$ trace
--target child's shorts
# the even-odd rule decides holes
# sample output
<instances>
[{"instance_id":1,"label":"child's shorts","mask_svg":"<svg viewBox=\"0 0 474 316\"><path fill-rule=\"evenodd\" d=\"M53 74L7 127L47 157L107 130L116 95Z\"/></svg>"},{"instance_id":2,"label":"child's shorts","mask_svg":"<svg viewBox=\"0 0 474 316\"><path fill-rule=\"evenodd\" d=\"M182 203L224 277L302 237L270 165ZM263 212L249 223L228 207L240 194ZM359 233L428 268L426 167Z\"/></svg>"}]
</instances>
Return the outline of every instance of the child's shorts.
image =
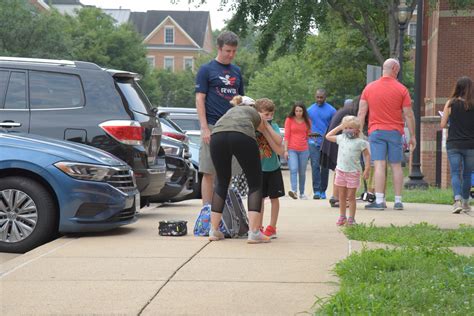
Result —
<instances>
[{"instance_id":1,"label":"child's shorts","mask_svg":"<svg viewBox=\"0 0 474 316\"><path fill-rule=\"evenodd\" d=\"M353 172L345 172L340 170L336 168L335 186L336 185L341 187L352 188L358 188L360 184L360 173L359 171Z\"/></svg>"},{"instance_id":2,"label":"child's shorts","mask_svg":"<svg viewBox=\"0 0 474 316\"><path fill-rule=\"evenodd\" d=\"M270 172L263 172L262 180L262 198L268 197L271 199L279 198L285 195L283 179L281 170L279 167L278 169Z\"/></svg>"}]
</instances>

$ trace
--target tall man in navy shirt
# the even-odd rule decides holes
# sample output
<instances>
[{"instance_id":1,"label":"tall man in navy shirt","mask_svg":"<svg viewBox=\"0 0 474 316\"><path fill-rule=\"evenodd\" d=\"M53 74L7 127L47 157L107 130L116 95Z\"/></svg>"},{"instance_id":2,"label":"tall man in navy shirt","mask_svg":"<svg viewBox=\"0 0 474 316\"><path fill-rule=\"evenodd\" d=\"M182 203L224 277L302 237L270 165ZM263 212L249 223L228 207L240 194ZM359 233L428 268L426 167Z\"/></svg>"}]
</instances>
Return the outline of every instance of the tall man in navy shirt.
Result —
<instances>
[{"instance_id":1,"label":"tall man in navy shirt","mask_svg":"<svg viewBox=\"0 0 474 316\"><path fill-rule=\"evenodd\" d=\"M315 94L316 102L308 108L308 114L312 124L311 129L313 133L317 133L321 135L320 137L310 137L308 142L309 144L310 155L312 171L313 197L315 199L326 199L326 191L328 184L328 179L329 169L320 166L321 147L322 141L332 118L336 112L336 110L333 106L326 102L327 92L323 89L317 89Z\"/></svg>"},{"instance_id":2,"label":"tall man in navy shirt","mask_svg":"<svg viewBox=\"0 0 474 316\"><path fill-rule=\"evenodd\" d=\"M196 107L201 127L201 142L199 162L199 171L203 173L201 189L203 205L211 204L213 192L213 187L215 171L211 158L209 145L211 132L214 125L231 107L230 100L237 95L244 95L244 88L240 68L232 64L237 51L239 38L235 33L226 30L217 37L217 57L208 63L201 66L197 74L195 90L196 94Z\"/></svg>"}]
</instances>

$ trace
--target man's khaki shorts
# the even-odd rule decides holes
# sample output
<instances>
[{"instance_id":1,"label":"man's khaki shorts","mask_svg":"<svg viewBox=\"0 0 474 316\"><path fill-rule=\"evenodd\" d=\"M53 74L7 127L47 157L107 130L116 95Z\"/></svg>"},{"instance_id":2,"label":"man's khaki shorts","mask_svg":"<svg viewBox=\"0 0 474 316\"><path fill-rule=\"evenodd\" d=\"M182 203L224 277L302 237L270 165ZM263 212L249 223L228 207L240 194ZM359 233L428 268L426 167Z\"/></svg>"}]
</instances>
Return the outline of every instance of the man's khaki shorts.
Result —
<instances>
[{"instance_id":1,"label":"man's khaki shorts","mask_svg":"<svg viewBox=\"0 0 474 316\"><path fill-rule=\"evenodd\" d=\"M205 173L208 174L216 174L215 170L210 153L210 144L205 143L201 138L201 141L199 155L199 172ZM212 131L214 126L209 124L208 127L212 134Z\"/></svg>"},{"instance_id":2,"label":"man's khaki shorts","mask_svg":"<svg viewBox=\"0 0 474 316\"><path fill-rule=\"evenodd\" d=\"M216 173L212 160L210 152L210 145L206 143L201 139L200 149L199 154L199 172L209 174L215 175ZM236 158L234 156L232 159L232 175L237 175L242 173L242 169L238 163ZM208 125L212 135L213 125Z\"/></svg>"}]
</instances>

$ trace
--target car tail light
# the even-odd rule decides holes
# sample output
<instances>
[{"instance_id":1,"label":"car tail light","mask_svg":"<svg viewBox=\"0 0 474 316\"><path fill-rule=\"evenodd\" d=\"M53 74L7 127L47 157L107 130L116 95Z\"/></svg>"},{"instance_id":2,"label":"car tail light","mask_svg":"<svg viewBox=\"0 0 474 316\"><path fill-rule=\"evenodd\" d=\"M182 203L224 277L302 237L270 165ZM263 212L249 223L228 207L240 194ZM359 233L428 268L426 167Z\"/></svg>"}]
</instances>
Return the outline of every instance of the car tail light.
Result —
<instances>
[{"instance_id":1,"label":"car tail light","mask_svg":"<svg viewBox=\"0 0 474 316\"><path fill-rule=\"evenodd\" d=\"M116 140L124 144L131 145L143 145L143 135L144 129L139 122L130 120L110 120L112 121L107 121L100 124L99 125L105 132Z\"/></svg>"},{"instance_id":2,"label":"car tail light","mask_svg":"<svg viewBox=\"0 0 474 316\"><path fill-rule=\"evenodd\" d=\"M185 134L179 133L167 132L163 132L163 135L176 139L180 141L185 141L187 137L186 136Z\"/></svg>"}]
</instances>

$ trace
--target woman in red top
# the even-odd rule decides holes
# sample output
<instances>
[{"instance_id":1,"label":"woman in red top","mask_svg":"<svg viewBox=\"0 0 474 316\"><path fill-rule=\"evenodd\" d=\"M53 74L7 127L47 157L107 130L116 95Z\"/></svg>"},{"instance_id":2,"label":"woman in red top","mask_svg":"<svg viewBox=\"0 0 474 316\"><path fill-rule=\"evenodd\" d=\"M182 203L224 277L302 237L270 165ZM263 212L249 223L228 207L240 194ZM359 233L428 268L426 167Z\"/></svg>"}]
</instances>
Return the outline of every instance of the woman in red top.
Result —
<instances>
[{"instance_id":1,"label":"woman in red top","mask_svg":"<svg viewBox=\"0 0 474 316\"><path fill-rule=\"evenodd\" d=\"M293 107L285 122L285 151L284 155L288 162L290 173L291 191L287 194L294 199L297 199L297 181L299 176L299 185L300 199L307 199L304 193L306 169L309 156L308 138L311 131L311 124L304 103L299 101L294 103Z\"/></svg>"}]
</instances>

